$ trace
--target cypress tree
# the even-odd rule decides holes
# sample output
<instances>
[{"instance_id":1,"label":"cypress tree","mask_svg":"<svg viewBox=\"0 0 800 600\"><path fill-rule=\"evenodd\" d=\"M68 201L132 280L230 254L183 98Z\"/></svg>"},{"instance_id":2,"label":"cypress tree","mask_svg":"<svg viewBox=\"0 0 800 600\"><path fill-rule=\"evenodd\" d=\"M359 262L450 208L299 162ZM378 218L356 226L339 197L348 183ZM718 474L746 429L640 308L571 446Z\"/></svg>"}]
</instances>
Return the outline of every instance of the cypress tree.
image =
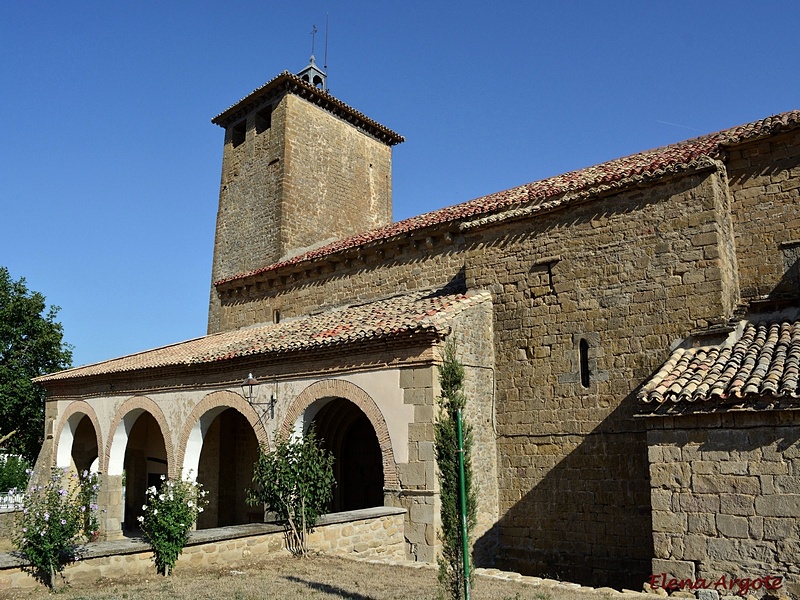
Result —
<instances>
[{"instance_id":1,"label":"cypress tree","mask_svg":"<svg viewBox=\"0 0 800 600\"><path fill-rule=\"evenodd\" d=\"M439 567L439 584L443 593L454 599L464 598L466 594L465 587L470 583L464 581L462 552L459 489L458 439L456 422L458 410L466 406L466 398L463 392L464 367L456 358L456 343L451 338L442 348L442 363L438 368L441 391L438 420L435 426L435 450L440 488L441 520L440 540L442 544L441 556L437 559ZM476 523L476 497L472 482L471 454L472 440L472 427L464 422L463 428L467 519L467 529L470 535Z\"/></svg>"}]
</instances>

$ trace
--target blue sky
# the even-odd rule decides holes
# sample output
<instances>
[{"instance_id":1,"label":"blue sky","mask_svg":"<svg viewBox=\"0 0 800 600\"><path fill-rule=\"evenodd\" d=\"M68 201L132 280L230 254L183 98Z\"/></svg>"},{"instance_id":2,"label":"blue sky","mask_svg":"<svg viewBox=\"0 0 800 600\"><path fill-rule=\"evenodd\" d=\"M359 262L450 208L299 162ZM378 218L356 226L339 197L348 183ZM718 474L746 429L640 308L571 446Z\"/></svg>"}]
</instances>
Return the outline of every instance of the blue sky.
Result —
<instances>
[{"instance_id":1,"label":"blue sky","mask_svg":"<svg viewBox=\"0 0 800 600\"><path fill-rule=\"evenodd\" d=\"M325 14L329 14L329 89L335 96L407 138L394 152L394 211L396 220L510 187L800 107L800 47L796 2L681 1L537 2L300 1L140 2L2 2L0 15L0 263L56 304L77 366L203 335L206 329L213 237L219 186L223 133L210 119L283 70L300 71L309 61L312 23L320 29L316 43L318 63L323 63Z\"/></svg>"}]
</instances>

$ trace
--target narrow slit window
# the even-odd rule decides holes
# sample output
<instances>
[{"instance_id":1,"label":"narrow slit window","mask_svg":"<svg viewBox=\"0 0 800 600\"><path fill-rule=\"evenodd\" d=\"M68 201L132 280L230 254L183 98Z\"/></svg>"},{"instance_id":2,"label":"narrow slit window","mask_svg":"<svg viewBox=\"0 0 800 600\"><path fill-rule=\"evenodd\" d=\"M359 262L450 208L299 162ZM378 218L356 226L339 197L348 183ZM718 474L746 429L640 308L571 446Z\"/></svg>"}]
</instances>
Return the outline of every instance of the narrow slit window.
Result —
<instances>
[{"instance_id":1,"label":"narrow slit window","mask_svg":"<svg viewBox=\"0 0 800 600\"><path fill-rule=\"evenodd\" d=\"M281 319L281 313L279 309L275 309L274 311L273 309L273 323L277 324L280 323Z\"/></svg>"},{"instance_id":2,"label":"narrow slit window","mask_svg":"<svg viewBox=\"0 0 800 600\"><path fill-rule=\"evenodd\" d=\"M584 388L588 388L590 384L589 355L589 345L586 339L582 338L579 343L580 375L581 384Z\"/></svg>"}]
</instances>

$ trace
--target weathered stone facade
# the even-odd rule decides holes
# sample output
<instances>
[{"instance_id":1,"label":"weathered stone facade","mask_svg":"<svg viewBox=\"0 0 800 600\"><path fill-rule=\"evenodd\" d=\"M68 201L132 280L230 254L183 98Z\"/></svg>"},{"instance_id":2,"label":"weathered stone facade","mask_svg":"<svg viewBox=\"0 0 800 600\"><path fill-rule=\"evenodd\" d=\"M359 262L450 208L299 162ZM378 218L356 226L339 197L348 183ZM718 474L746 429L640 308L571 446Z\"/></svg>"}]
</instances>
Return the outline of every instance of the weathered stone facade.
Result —
<instances>
[{"instance_id":1,"label":"weathered stone facade","mask_svg":"<svg viewBox=\"0 0 800 600\"><path fill-rule=\"evenodd\" d=\"M766 575L778 575L796 583L800 577L800 566L797 561L800 551L800 443L800 419L792 412L747 413L742 412L688 417L667 417L656 420L648 432L653 519L654 552L653 571L678 578L717 580L722 575L756 578Z\"/></svg>"},{"instance_id":2,"label":"weathered stone facade","mask_svg":"<svg viewBox=\"0 0 800 600\"><path fill-rule=\"evenodd\" d=\"M63 424L69 410L89 417L98 433L99 467L114 491L113 448L117 425L133 426L141 411L164 435L165 468L172 476L199 462L203 440L195 430L215 418L209 394L240 414L258 441L273 440L276 432L299 431L331 402L347 401L357 412L339 412L339 419L367 418L382 471L384 505L405 508L404 534L406 557L432 562L437 548L438 493L432 440L439 390L436 368L440 343L453 337L467 370L468 417L475 429L479 519L474 546L477 563L587 583L640 587L660 561L698 560L695 520L705 515L705 556L720 560L696 565L695 572L731 566L725 557L765 540L767 519L794 519L769 512L793 506L788 496L772 497L761 478L794 475L791 451L767 439L771 427L753 424L763 437L757 443L725 421L658 423L661 417L638 418L637 392L690 334L718 329L767 300L797 305L800 239L800 113L795 112L534 183L390 225L390 146L401 138L286 73L219 116L216 121L227 129L209 328L217 335L43 379L50 394L50 419ZM733 445L696 464L682 455L705 430L709 438L724 437ZM798 553L775 542L769 552L752 550L752 566L785 570ZM251 371L263 382L260 404L247 404L236 386ZM259 131L259 110L272 102L271 129ZM720 476L716 493L702 483L711 474ZM731 512L742 502L753 509L753 515ZM749 481L746 495L736 487L739 475ZM671 472L675 460L685 475L679 482ZM789 429L793 413L784 413L780 425ZM714 463L717 473L695 471ZM111 514L107 530L120 529ZM64 425L51 425L57 439ZM251 217L257 225L238 226Z\"/></svg>"}]
</instances>

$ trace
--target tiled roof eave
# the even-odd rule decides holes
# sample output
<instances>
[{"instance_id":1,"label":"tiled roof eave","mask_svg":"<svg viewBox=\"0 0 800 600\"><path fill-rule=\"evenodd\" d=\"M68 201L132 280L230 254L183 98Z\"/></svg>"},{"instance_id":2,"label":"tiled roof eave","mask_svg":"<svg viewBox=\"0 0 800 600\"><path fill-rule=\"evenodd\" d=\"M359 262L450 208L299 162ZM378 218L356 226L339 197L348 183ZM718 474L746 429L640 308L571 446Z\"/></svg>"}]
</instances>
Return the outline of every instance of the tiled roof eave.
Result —
<instances>
[{"instance_id":1,"label":"tiled roof eave","mask_svg":"<svg viewBox=\"0 0 800 600\"><path fill-rule=\"evenodd\" d=\"M661 182L667 177L720 169L720 165L709 156L704 155L691 162L677 164L650 172L645 172L605 183L566 193L562 196L549 201L543 201L529 200L526 205L506 210L499 210L491 214L460 223L459 230L466 231L515 220L528 218L589 202L593 200L631 188L650 185L657 182Z\"/></svg>"},{"instance_id":2,"label":"tiled roof eave","mask_svg":"<svg viewBox=\"0 0 800 600\"><path fill-rule=\"evenodd\" d=\"M267 323L218 333L176 344L35 378L37 383L49 385L55 382L141 371L151 372L162 369L191 369L205 366L210 368L228 361L252 360L282 360L305 353L341 352L342 348L365 350L371 348L402 347L434 344L449 333L452 322L461 312L480 303L492 302L489 292L451 293L440 290L422 290L340 307L333 307L323 312L285 320L278 324Z\"/></svg>"},{"instance_id":3,"label":"tiled roof eave","mask_svg":"<svg viewBox=\"0 0 800 600\"><path fill-rule=\"evenodd\" d=\"M468 211L450 216L443 209L398 222L385 227L349 237L286 260L216 281L213 285L220 291L245 285L259 276L288 269L303 269L319 263L338 262L355 250L366 250L391 244L402 240L423 237L429 232L447 231L462 232L513 220L528 218L591 201L602 196L637 186L649 185L670 176L719 169L718 163L708 156L701 156L691 162L671 165L662 169L637 174L582 189L566 192L549 200L546 193L519 193L513 204L496 206L482 210ZM502 193L514 193L523 188L516 188Z\"/></svg>"},{"instance_id":4,"label":"tiled roof eave","mask_svg":"<svg viewBox=\"0 0 800 600\"><path fill-rule=\"evenodd\" d=\"M203 359L169 362L159 365L137 368L124 368L98 373L68 375L69 371L82 369L80 367L34 378L33 381L46 387L52 383L100 378L105 379L116 376L142 376L155 370L167 372L177 372L188 369L208 367L215 368L227 363L242 362L254 359L263 359L271 362L284 360L308 353L340 352L342 348L364 351L376 346L422 345L440 340L447 332L445 328L431 325L412 330L392 331L382 335L377 335L369 338L338 340L327 343L323 341L316 344L296 344L291 346L267 350L217 355Z\"/></svg>"},{"instance_id":5,"label":"tiled roof eave","mask_svg":"<svg viewBox=\"0 0 800 600\"><path fill-rule=\"evenodd\" d=\"M347 121L379 141L391 146L396 145L405 141L402 136L374 120L326 92L319 89L288 71L284 71L212 119L212 123L224 128L240 119L265 98L287 92L300 96L329 112Z\"/></svg>"},{"instance_id":6,"label":"tiled roof eave","mask_svg":"<svg viewBox=\"0 0 800 600\"><path fill-rule=\"evenodd\" d=\"M646 419L720 414L731 413L759 413L781 411L800 411L800 404L792 398L785 397L763 396L754 394L739 399L735 402L719 403L703 403L699 402L675 404L662 404L641 409L634 417Z\"/></svg>"},{"instance_id":7,"label":"tiled roof eave","mask_svg":"<svg viewBox=\"0 0 800 600\"><path fill-rule=\"evenodd\" d=\"M800 408L800 308L794 307L769 315L754 316L739 323L720 345L678 348L637 394L642 413L663 416L691 413L717 412L723 410L784 410L788 408Z\"/></svg>"}]
</instances>

